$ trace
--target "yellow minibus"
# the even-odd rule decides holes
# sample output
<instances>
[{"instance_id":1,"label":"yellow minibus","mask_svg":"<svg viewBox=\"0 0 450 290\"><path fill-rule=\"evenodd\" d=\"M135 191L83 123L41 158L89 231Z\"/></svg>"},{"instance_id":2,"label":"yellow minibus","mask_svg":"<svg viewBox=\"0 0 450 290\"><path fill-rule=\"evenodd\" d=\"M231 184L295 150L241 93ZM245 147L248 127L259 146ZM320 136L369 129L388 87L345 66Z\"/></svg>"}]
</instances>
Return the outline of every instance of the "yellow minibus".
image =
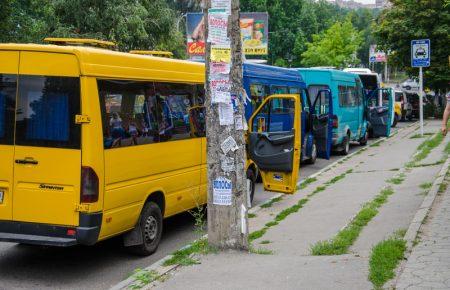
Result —
<instances>
[{"instance_id":1,"label":"yellow minibus","mask_svg":"<svg viewBox=\"0 0 450 290\"><path fill-rule=\"evenodd\" d=\"M205 118L202 108L204 100L204 64L180 60L119 52L93 46L96 41L53 39L51 45L23 44L0 44L0 241L56 246L91 245L111 237L124 234L124 245L137 254L148 255L156 250L162 234L162 220L206 203L207 193ZM252 162L247 162L248 190L253 191L258 168Z\"/></svg>"}]
</instances>

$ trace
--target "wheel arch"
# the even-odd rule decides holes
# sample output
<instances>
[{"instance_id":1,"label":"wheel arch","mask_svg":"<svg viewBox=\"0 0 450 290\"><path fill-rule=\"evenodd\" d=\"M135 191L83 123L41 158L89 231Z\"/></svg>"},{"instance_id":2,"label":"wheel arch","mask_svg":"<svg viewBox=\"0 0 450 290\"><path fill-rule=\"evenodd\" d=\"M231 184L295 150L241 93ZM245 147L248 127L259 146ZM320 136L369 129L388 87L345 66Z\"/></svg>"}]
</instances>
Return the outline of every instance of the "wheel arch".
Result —
<instances>
[{"instance_id":1,"label":"wheel arch","mask_svg":"<svg viewBox=\"0 0 450 290\"><path fill-rule=\"evenodd\" d=\"M145 204L150 201L156 203L159 207L161 211L163 217L164 217L166 205L165 195L163 191L161 190L154 190L156 191L152 191L152 193L148 194L143 204L142 203L141 211Z\"/></svg>"}]
</instances>

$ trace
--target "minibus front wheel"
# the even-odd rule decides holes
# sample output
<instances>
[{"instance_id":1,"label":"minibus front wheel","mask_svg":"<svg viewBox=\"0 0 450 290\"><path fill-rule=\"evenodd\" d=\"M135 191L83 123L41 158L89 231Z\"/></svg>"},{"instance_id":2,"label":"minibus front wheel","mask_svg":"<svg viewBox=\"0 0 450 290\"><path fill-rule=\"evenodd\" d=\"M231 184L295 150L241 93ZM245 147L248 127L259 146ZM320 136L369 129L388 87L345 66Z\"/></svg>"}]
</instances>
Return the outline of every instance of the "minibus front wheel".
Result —
<instances>
[{"instance_id":1,"label":"minibus front wheel","mask_svg":"<svg viewBox=\"0 0 450 290\"><path fill-rule=\"evenodd\" d=\"M161 239L163 223L163 219L161 210L157 204L151 201L146 202L143 208L138 222L137 227L139 227L139 234L142 238L142 242L140 244L129 247L130 251L138 255L147 256L153 254L157 249Z\"/></svg>"}]
</instances>

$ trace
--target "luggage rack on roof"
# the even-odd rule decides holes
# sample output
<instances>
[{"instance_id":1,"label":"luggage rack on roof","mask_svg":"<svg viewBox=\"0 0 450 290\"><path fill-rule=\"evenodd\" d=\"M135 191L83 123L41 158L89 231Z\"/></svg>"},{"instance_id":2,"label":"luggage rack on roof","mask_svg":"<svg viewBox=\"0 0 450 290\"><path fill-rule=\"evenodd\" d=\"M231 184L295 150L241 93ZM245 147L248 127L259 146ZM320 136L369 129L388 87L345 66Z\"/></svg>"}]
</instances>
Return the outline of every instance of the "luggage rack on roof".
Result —
<instances>
[{"instance_id":1,"label":"luggage rack on roof","mask_svg":"<svg viewBox=\"0 0 450 290\"><path fill-rule=\"evenodd\" d=\"M173 54L172 52L164 51L156 51L138 50L132 50L128 52L131 54L145 55L161 57L173 58Z\"/></svg>"},{"instance_id":2,"label":"luggage rack on roof","mask_svg":"<svg viewBox=\"0 0 450 290\"><path fill-rule=\"evenodd\" d=\"M65 46L63 45L68 45L87 46L98 47L108 49L114 49L118 46L113 42L94 39L71 38L45 38L44 41L49 43L52 44Z\"/></svg>"}]
</instances>

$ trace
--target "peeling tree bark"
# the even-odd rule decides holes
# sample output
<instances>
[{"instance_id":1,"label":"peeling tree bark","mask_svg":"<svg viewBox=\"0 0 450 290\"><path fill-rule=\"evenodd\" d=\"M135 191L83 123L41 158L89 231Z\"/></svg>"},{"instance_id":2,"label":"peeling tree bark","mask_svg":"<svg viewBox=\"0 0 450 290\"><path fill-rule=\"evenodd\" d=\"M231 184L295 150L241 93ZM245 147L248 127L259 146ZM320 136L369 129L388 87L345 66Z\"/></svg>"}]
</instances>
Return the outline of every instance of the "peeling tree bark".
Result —
<instances>
[{"instance_id":1,"label":"peeling tree bark","mask_svg":"<svg viewBox=\"0 0 450 290\"><path fill-rule=\"evenodd\" d=\"M247 190L245 166L246 158L244 130L235 130L235 126L220 126L219 119L218 104L211 104L211 91L209 78L210 72L210 59L211 45L206 42L206 80L205 84L206 98L205 104L206 108L207 167L208 183L208 236L209 244L220 249L248 249L248 238L247 213L242 214L242 206L247 207ZM241 115L245 122L244 105L244 97L242 83L242 50L239 19L239 0L231 0L231 15L228 22L228 33L231 43L231 64L230 77L232 94L238 95L238 110L235 115ZM213 205L213 181L220 176L232 180L232 206ZM235 170L229 173L222 172L220 157L223 153L220 145L229 135L234 138L239 148L235 152L229 151L227 156L234 158ZM207 13L212 0L206 0L205 12L206 40L208 34Z\"/></svg>"}]
</instances>

